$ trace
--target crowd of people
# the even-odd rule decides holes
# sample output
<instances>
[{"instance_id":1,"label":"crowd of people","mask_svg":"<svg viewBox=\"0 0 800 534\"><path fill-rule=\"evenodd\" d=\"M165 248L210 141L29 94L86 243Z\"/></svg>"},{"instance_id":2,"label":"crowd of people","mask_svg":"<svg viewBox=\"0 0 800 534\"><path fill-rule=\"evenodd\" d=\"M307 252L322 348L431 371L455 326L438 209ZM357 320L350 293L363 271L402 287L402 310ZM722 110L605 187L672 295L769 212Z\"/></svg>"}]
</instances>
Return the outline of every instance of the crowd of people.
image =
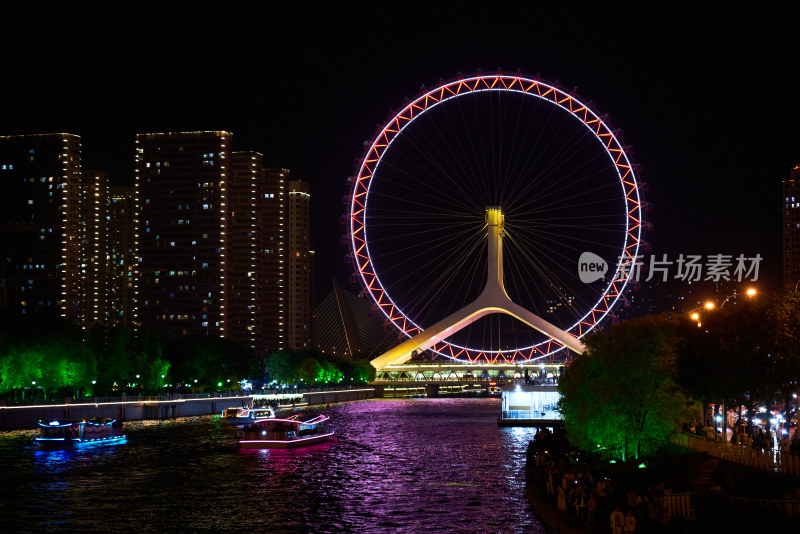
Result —
<instances>
[{"instance_id":1,"label":"crowd of people","mask_svg":"<svg viewBox=\"0 0 800 534\"><path fill-rule=\"evenodd\" d=\"M547 500L560 512L579 524L604 531L609 530L614 534L631 534L637 532L668 532L673 521L669 512L660 506L663 489L656 484L646 488L625 488L593 468L568 449L568 444L563 436L540 428L528 448L528 473L531 481L537 484Z\"/></svg>"},{"instance_id":2,"label":"crowd of people","mask_svg":"<svg viewBox=\"0 0 800 534\"><path fill-rule=\"evenodd\" d=\"M790 428L778 427L778 438L776 439L770 427L764 428L759 425L734 425L731 429L730 443L747 447L763 452L770 451L776 447L782 452L800 453L800 436L794 427ZM696 423L685 423L683 427L684 432L709 439L722 440L721 432L713 426L703 426Z\"/></svg>"}]
</instances>

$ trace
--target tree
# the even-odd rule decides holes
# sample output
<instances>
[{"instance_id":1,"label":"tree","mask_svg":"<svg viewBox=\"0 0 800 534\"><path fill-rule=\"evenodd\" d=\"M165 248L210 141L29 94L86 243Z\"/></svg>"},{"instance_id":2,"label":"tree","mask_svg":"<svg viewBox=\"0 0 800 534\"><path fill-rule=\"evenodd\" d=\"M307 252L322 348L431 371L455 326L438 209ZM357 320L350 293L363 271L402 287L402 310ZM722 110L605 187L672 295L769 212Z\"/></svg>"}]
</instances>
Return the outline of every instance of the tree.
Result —
<instances>
[{"instance_id":1,"label":"tree","mask_svg":"<svg viewBox=\"0 0 800 534\"><path fill-rule=\"evenodd\" d=\"M362 383L373 380L375 373L375 368L370 364L368 360L356 359L351 360L339 360L337 363L342 372L344 381L348 383Z\"/></svg>"},{"instance_id":2,"label":"tree","mask_svg":"<svg viewBox=\"0 0 800 534\"><path fill-rule=\"evenodd\" d=\"M678 428L681 422L686 420L692 403L678 388L675 381L675 370L677 334L676 321L664 315L627 320L611 326L609 332L599 332L584 339L587 350L569 366L559 382L559 390L562 396L560 407L569 439L575 446L607 456L625 459L655 452Z\"/></svg>"},{"instance_id":3,"label":"tree","mask_svg":"<svg viewBox=\"0 0 800 534\"><path fill-rule=\"evenodd\" d=\"M784 417L785 421L791 421L797 412L798 408L798 393L800 393L800 330L800 283L786 287L775 299L767 315L770 337L773 342L772 349L774 366L777 379L776 388L783 406Z\"/></svg>"},{"instance_id":4,"label":"tree","mask_svg":"<svg viewBox=\"0 0 800 534\"><path fill-rule=\"evenodd\" d=\"M286 384L299 380L297 373L297 364L294 357L294 353L290 351L279 351L271 354L266 360L266 366L268 370L270 380L275 380L279 383Z\"/></svg>"}]
</instances>

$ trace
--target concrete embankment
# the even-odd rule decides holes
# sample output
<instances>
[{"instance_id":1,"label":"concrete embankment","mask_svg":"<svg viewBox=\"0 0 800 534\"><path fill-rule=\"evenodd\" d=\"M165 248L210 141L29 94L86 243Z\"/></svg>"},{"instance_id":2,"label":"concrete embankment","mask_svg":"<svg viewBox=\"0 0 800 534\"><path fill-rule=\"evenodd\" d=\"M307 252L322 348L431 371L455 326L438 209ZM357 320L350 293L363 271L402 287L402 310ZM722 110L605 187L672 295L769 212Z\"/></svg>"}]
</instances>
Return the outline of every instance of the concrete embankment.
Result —
<instances>
[{"instance_id":1,"label":"concrete embankment","mask_svg":"<svg viewBox=\"0 0 800 534\"><path fill-rule=\"evenodd\" d=\"M287 396L282 394L268 394L266 395L244 396L235 395L210 397L186 398L180 395L163 396L144 399L133 398L99 402L82 402L78 401L56 404L25 406L0 406L0 430L37 429L39 420L48 421L64 419L116 418L122 421L147 420L158 420L203 415L220 414L224 408L243 407L252 403L255 398L269 402L274 399L274 404L281 404L281 399ZM307 405L319 405L374 398L374 389L370 388L299 392L292 394L293 398L302 397L300 403Z\"/></svg>"}]
</instances>

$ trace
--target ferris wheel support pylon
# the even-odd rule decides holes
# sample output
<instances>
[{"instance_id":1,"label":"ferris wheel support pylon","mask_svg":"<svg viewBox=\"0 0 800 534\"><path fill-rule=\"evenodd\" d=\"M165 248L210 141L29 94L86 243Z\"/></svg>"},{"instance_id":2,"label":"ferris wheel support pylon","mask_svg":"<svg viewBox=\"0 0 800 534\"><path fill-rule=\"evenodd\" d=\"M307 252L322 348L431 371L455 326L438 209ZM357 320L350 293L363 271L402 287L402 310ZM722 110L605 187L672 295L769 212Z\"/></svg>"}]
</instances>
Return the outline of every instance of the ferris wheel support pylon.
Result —
<instances>
[{"instance_id":1,"label":"ferris wheel support pylon","mask_svg":"<svg viewBox=\"0 0 800 534\"><path fill-rule=\"evenodd\" d=\"M503 283L503 265L502 242L504 235L504 216L500 207L487 207L486 218L488 234L488 274L486 286L475 300L443 319L408 339L371 361L376 370L381 370L391 364L401 364L409 360L415 351L428 349L435 344L444 340L480 318L493 313L505 313L521 321L580 355L585 349L583 343L577 338L515 303L508 296Z\"/></svg>"}]
</instances>

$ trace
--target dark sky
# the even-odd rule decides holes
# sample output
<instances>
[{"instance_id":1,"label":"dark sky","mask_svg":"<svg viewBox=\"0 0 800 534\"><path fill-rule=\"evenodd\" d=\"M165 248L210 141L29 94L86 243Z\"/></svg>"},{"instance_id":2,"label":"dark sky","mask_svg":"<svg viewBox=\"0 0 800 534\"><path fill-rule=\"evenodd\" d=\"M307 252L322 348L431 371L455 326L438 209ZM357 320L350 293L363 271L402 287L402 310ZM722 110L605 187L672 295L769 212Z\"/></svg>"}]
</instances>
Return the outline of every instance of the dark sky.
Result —
<instances>
[{"instance_id":1,"label":"dark sky","mask_svg":"<svg viewBox=\"0 0 800 534\"><path fill-rule=\"evenodd\" d=\"M798 95L798 35L790 23L797 14L778 10L762 12L665 7L625 7L604 2L592 7L551 7L553 3L526 2L524 7L490 3L471 9L466 2L438 8L431 3L411 7L374 5L360 11L343 4L296 3L296 8L259 7L233 10L195 4L185 10L129 4L121 10L95 12L74 7L3 10L0 134L64 131L82 135L85 167L109 171L115 184L131 183L134 134L139 132L224 129L234 133L235 148L262 151L267 166L283 166L312 184L318 293L326 294L331 274L347 275L338 217L346 210L340 202L364 143L402 102L442 79L500 69L559 82L610 115L613 126L623 130L650 190L655 230L648 238L657 253L762 253L764 276L774 285L779 279L780 181L800 159Z\"/></svg>"}]
</instances>

